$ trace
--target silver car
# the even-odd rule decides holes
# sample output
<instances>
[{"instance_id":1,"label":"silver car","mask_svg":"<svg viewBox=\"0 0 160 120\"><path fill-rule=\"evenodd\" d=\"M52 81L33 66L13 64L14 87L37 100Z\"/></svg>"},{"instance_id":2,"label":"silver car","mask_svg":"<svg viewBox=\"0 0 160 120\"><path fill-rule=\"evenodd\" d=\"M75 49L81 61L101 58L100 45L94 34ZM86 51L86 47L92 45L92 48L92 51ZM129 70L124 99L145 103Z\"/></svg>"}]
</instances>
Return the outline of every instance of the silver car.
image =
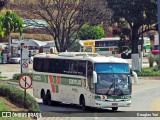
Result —
<instances>
[{"instance_id":1,"label":"silver car","mask_svg":"<svg viewBox=\"0 0 160 120\"><path fill-rule=\"evenodd\" d=\"M9 61L9 63L16 64L20 64L21 62L21 57L12 57ZM30 64L34 63L33 62L33 56L32 56L29 61Z\"/></svg>"}]
</instances>

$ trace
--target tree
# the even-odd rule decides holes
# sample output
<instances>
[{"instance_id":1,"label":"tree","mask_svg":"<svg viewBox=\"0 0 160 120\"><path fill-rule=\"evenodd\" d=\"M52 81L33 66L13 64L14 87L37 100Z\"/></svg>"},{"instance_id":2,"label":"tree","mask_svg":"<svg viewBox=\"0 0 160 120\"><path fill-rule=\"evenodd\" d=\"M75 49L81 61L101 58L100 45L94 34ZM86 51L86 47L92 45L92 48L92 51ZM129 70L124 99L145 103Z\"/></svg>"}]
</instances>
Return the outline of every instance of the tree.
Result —
<instances>
[{"instance_id":1,"label":"tree","mask_svg":"<svg viewBox=\"0 0 160 120\"><path fill-rule=\"evenodd\" d=\"M67 50L73 45L76 40L78 36L77 33L84 23L88 23L95 22L91 24L100 24L103 20L107 21L109 18L106 17L106 13L108 12L104 5L104 0L96 1L98 0L33 0L24 0L20 2L19 1L20 6L23 6L24 10L28 11L28 14L33 14L29 16L37 16L37 18L42 19L46 21L48 25L47 27L47 31L53 36L57 50L58 52L62 52ZM99 9L104 9L103 12ZM95 5L95 1L96 3L98 5Z\"/></svg>"},{"instance_id":2,"label":"tree","mask_svg":"<svg viewBox=\"0 0 160 120\"><path fill-rule=\"evenodd\" d=\"M157 21L157 16L156 18L157 10L157 6L156 4L157 0L119 0L121 1L113 0L107 0L109 8L113 11L112 22L117 24L118 25L124 22L126 22L128 23L128 27L131 31L130 36L131 36L131 40L132 58L132 69L135 70L139 70L140 66L139 64L138 45L139 38L141 34L145 32L150 30L154 30L154 28L152 27ZM140 30L142 26L145 26L145 30L144 31L140 31Z\"/></svg>"},{"instance_id":3,"label":"tree","mask_svg":"<svg viewBox=\"0 0 160 120\"><path fill-rule=\"evenodd\" d=\"M81 40L94 39L99 39L103 37L104 37L105 33L103 28L99 26L91 26L87 24L84 24L81 28L79 32L78 33L79 37Z\"/></svg>"},{"instance_id":4,"label":"tree","mask_svg":"<svg viewBox=\"0 0 160 120\"><path fill-rule=\"evenodd\" d=\"M0 10L2 10L2 8L10 1L8 0L0 0Z\"/></svg>"},{"instance_id":5,"label":"tree","mask_svg":"<svg viewBox=\"0 0 160 120\"><path fill-rule=\"evenodd\" d=\"M9 34L14 31L15 33L17 29L18 32L20 32L20 36L21 36L23 28L22 24L23 26L23 20L22 22L21 18L18 17L15 13L11 11L7 11L5 14L0 16L0 23L1 37L7 36L11 35Z\"/></svg>"},{"instance_id":6,"label":"tree","mask_svg":"<svg viewBox=\"0 0 160 120\"><path fill-rule=\"evenodd\" d=\"M22 22L21 18L18 17L15 13L11 11L7 11L4 15L0 15L0 37L8 36L8 38L11 32L16 32L17 30L20 34L20 36L22 35L23 25L22 27L23 23L23 20ZM10 49L9 47L9 51L10 53ZM9 43L9 40L8 41Z\"/></svg>"}]
</instances>

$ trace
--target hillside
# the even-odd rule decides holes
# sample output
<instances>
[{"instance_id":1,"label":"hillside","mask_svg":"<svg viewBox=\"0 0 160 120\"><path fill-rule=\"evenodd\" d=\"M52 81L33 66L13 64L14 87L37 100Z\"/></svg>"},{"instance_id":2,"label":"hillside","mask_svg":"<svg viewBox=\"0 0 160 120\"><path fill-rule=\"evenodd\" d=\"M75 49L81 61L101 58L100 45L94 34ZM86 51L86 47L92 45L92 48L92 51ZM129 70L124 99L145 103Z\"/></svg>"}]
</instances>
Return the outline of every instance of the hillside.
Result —
<instances>
[{"instance_id":1,"label":"hillside","mask_svg":"<svg viewBox=\"0 0 160 120\"><path fill-rule=\"evenodd\" d=\"M53 37L48 33L47 32L45 28L29 28L25 27L23 31L23 38L27 38L31 39L30 38L42 41L48 41L53 40ZM2 9L1 13L3 13L7 10L11 10L15 12L16 14L22 18L30 19L34 19L34 18L38 19L38 17L33 15L28 14L23 8L23 6L19 6L16 2L16 0L10 0L10 2ZM11 36L13 38L18 38L19 34L20 33L12 33ZM7 41L7 38L0 38L0 41Z\"/></svg>"}]
</instances>

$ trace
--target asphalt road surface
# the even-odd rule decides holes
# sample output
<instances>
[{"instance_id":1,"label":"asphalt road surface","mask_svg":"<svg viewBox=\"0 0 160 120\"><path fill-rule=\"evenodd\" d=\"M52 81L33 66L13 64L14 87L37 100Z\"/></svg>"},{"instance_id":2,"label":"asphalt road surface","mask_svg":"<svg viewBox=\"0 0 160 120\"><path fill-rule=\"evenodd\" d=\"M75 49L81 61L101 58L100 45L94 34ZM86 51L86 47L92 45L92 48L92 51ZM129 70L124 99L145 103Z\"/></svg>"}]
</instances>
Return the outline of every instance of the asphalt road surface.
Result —
<instances>
[{"instance_id":1,"label":"asphalt road surface","mask_svg":"<svg viewBox=\"0 0 160 120\"><path fill-rule=\"evenodd\" d=\"M121 107L117 110L119 111L151 111L155 109L152 108L155 101L159 101L160 99L160 87L155 87L157 88L151 88L139 91L134 92L132 95L132 103L131 107L123 107L125 108ZM59 112L57 111L66 112L78 112L82 111L80 107L80 106L68 104L60 104L56 106L52 106L44 105L41 103L39 103L41 111L42 112ZM95 110L95 112L98 111L110 112L112 110L108 108L109 109L103 110ZM94 109L89 109L88 111L90 111L91 110L93 113ZM160 110L160 102L159 105L159 109L157 110Z\"/></svg>"},{"instance_id":2,"label":"asphalt road surface","mask_svg":"<svg viewBox=\"0 0 160 120\"><path fill-rule=\"evenodd\" d=\"M160 111L160 94L159 89L160 91L160 85L159 87L155 86L157 87L152 87L137 91L134 91L132 95L132 103L131 107L122 107L117 110L119 111L114 112L109 109L109 108L104 110L100 109L90 109L84 112L83 112L79 106L67 104L62 104L55 106L51 106L43 105L41 102L39 105L42 113L44 112L48 112L50 113L45 116L49 117L57 116L57 117L61 116L70 117L67 119L71 120L75 120L74 116L75 118L76 116L76 120L91 120L100 119L105 120L106 118L105 117L109 116L107 119L107 120L109 119L113 120L119 118L117 119L122 119L122 118L127 120L129 114L134 115L136 115L140 112L141 115L141 111L145 113L145 111ZM157 117L153 118L149 117L146 119L150 120L151 119L158 120L158 118ZM134 119L133 117L129 117L129 119L133 119L133 120L140 118L135 116ZM103 117L105 118L101 117L99 116L105 116ZM133 113L130 111L134 111ZM123 116L120 118L118 117ZM143 120L143 118L140 119ZM160 112L158 113L160 114ZM160 115L158 116L160 117ZM125 115L126 117L124 117ZM138 112L135 112L136 111ZM50 116L47 116L48 115ZM114 117L115 116L117 117ZM83 117L85 118L82 118Z\"/></svg>"}]
</instances>

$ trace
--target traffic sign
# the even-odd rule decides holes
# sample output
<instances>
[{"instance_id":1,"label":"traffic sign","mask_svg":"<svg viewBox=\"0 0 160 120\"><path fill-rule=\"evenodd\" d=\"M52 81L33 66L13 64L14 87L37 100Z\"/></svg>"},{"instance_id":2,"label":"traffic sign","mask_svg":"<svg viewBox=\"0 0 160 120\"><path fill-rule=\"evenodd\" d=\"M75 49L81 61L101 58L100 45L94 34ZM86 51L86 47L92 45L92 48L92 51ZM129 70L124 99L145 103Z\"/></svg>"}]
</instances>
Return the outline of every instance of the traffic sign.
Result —
<instances>
[{"instance_id":1,"label":"traffic sign","mask_svg":"<svg viewBox=\"0 0 160 120\"><path fill-rule=\"evenodd\" d=\"M23 43L21 43L21 73L26 73L30 70L28 69L29 63L29 48L27 44Z\"/></svg>"},{"instance_id":2,"label":"traffic sign","mask_svg":"<svg viewBox=\"0 0 160 120\"><path fill-rule=\"evenodd\" d=\"M23 68L28 68L28 63L26 62L25 61L22 65Z\"/></svg>"},{"instance_id":3,"label":"traffic sign","mask_svg":"<svg viewBox=\"0 0 160 120\"><path fill-rule=\"evenodd\" d=\"M22 89L26 89L30 88L32 84L32 80L31 76L30 76L26 74L25 74L21 76L20 75L19 81L19 85Z\"/></svg>"}]
</instances>

